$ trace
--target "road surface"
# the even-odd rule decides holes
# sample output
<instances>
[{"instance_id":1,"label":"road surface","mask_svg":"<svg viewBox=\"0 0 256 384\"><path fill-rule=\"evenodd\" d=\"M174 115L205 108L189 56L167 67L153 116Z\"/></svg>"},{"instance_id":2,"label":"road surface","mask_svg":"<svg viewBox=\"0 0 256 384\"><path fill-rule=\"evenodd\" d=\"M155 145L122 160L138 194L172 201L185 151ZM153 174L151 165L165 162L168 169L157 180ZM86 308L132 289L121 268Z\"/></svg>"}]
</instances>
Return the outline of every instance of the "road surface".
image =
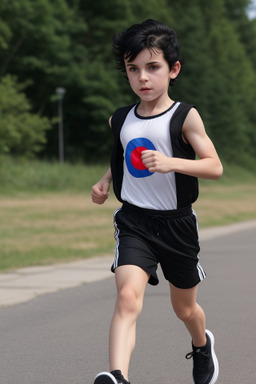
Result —
<instances>
[{"instance_id":1,"label":"road surface","mask_svg":"<svg viewBox=\"0 0 256 384\"><path fill-rule=\"evenodd\" d=\"M114 279L112 277L101 281L93 282L58 292L39 296L28 302L0 309L0 384L91 384L95 375L100 371L108 369L108 331L114 306L115 290ZM241 231L227 232L219 236L206 238L201 242L201 262L208 276L200 286L198 298L207 315L207 327L216 335L216 350L220 365L220 373L218 384L254 384L256 380L256 368L255 359L256 337L255 326L256 316L255 285L256 259L256 228L246 226ZM168 286L161 275L161 281L158 287L148 286L145 297L143 312L137 323L137 345L132 358L130 373L131 384L180 384L193 384L191 376L192 361L184 359L186 354L191 351L190 338L182 323L175 317L170 304Z\"/></svg>"}]
</instances>

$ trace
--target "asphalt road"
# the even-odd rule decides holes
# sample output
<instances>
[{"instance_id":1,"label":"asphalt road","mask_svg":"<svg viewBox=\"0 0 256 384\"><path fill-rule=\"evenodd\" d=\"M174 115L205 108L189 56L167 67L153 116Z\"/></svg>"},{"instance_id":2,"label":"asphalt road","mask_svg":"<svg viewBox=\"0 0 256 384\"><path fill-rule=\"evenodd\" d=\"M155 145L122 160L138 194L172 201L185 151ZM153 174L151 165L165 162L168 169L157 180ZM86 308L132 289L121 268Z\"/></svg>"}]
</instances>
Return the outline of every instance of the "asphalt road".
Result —
<instances>
[{"instance_id":1,"label":"asphalt road","mask_svg":"<svg viewBox=\"0 0 256 384\"><path fill-rule=\"evenodd\" d=\"M46 294L26 303L0 309L0 384L91 384L95 375L100 371L108 369L108 331L114 305L115 291L114 278L104 280L61 291L57 293ZM200 285L199 300L207 315L207 327L216 335L216 350L220 365L220 373L218 384L254 384L256 380L255 350L256 342L255 322L256 318L255 282L256 230L247 228L239 232L231 233L216 238L202 241L201 262L209 277ZM185 360L185 354L191 351L190 338L182 323L175 317L170 306L168 285L162 277L158 287L148 286L145 297L143 313L138 321L137 332L137 346L132 358L130 373L131 384L159 384L163 383L174 384L193 384L191 376L192 364L191 360Z\"/></svg>"}]
</instances>

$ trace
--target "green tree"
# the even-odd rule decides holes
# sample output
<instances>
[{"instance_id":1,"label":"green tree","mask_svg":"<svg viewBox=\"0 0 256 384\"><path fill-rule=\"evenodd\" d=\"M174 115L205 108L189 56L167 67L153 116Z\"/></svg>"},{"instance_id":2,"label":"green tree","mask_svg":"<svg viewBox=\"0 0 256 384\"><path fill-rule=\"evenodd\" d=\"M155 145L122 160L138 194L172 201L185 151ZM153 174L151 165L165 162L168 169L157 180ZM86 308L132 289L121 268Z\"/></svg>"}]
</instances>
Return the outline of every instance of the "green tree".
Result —
<instances>
[{"instance_id":1,"label":"green tree","mask_svg":"<svg viewBox=\"0 0 256 384\"><path fill-rule=\"evenodd\" d=\"M181 1L173 3L170 8L170 12L174 17L173 27L177 34L181 48L181 56L184 61L184 66L180 75L180 79L178 82L171 91L174 98L185 102L195 104L198 108L203 118L207 120L208 112L208 96L211 80L209 74L212 64L209 51L209 41L202 11L197 0L187 3L187 0L181 0ZM186 12L183 11L186 7Z\"/></svg>"},{"instance_id":2,"label":"green tree","mask_svg":"<svg viewBox=\"0 0 256 384\"><path fill-rule=\"evenodd\" d=\"M109 0L22 0L1 0L0 5L0 78L10 74L16 76L18 82L27 86L23 89L32 107L30 113L36 113L51 119L57 117L57 103L54 90L60 86L67 89L63 102L64 119L65 159L90 161L108 159L112 140L108 122L109 118L117 107L134 102L137 98L123 79L123 75L116 70L112 55L112 35L150 17L165 22L176 30L182 47L182 56L186 61L179 81L171 91L171 97L197 105L208 130L223 158L235 162L248 162L248 157L256 158L256 136L254 125L256 118L255 104L256 100L255 82L256 76L256 21L248 19L246 12L249 0L217 0L213 2L202 0L171 2L167 0L150 0L146 2L141 0ZM47 145L40 155L49 158L58 156L58 128L56 123L51 130L47 130Z\"/></svg>"},{"instance_id":3,"label":"green tree","mask_svg":"<svg viewBox=\"0 0 256 384\"><path fill-rule=\"evenodd\" d=\"M46 130L50 128L50 121L46 118L40 118L38 115L31 113L31 107L20 85L10 76L8 75L3 77L0 83L0 154L7 154L27 156L31 156L40 151L46 140Z\"/></svg>"},{"instance_id":4,"label":"green tree","mask_svg":"<svg viewBox=\"0 0 256 384\"><path fill-rule=\"evenodd\" d=\"M210 102L208 109L210 117L209 123L214 139L222 154L223 158L231 162L248 164L250 156L253 156L255 138L251 118L249 114L255 99L255 86L254 88L255 75L251 63L246 54L243 44L241 44L239 36L234 27L233 23L227 19L223 0L216 0L215 4L201 0L204 17L208 30L210 55L213 64L210 74L212 81L208 94Z\"/></svg>"},{"instance_id":5,"label":"green tree","mask_svg":"<svg viewBox=\"0 0 256 384\"><path fill-rule=\"evenodd\" d=\"M50 96L58 85L72 86L72 82L76 80L77 73L79 72L78 67L86 55L86 49L83 42L84 35L86 31L86 25L80 19L76 11L68 6L65 0L55 0L51 1L47 0L23 0L22 2L18 0L2 0L0 4L0 30L4 31L2 39L2 48L0 52L0 75L3 76L7 73L15 74L21 82L28 81L27 93L33 102L34 109L42 114Z\"/></svg>"},{"instance_id":6,"label":"green tree","mask_svg":"<svg viewBox=\"0 0 256 384\"><path fill-rule=\"evenodd\" d=\"M81 103L80 97L83 80L83 69L86 65L87 49L85 42L86 25L79 15L78 2L74 2L69 6L66 0L15 0L2 0L0 4L0 33L2 32L0 40L1 47L0 52L0 77L8 73L15 75L19 82L26 83L26 94L32 104L32 111L51 118L57 117L57 104L53 97L56 88L60 86L66 88L65 105L65 118L68 118L64 125L65 129L65 138L68 137L68 133L73 127L71 122L69 127L69 115L71 120L73 111ZM47 146L43 153L49 157L58 155L58 128L56 124L47 134ZM80 114L80 122L83 115Z\"/></svg>"}]
</instances>

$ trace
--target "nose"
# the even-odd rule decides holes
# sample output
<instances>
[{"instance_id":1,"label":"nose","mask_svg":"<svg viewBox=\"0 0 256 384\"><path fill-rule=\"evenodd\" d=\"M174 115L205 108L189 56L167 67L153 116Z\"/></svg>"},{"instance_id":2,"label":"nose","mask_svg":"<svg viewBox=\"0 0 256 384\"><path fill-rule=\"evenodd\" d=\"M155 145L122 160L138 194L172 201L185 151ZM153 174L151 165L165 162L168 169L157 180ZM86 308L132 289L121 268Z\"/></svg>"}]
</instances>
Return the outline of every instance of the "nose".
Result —
<instances>
[{"instance_id":1,"label":"nose","mask_svg":"<svg viewBox=\"0 0 256 384\"><path fill-rule=\"evenodd\" d=\"M139 74L139 80L142 81L147 81L148 79L148 78L147 74L145 70L141 70Z\"/></svg>"}]
</instances>

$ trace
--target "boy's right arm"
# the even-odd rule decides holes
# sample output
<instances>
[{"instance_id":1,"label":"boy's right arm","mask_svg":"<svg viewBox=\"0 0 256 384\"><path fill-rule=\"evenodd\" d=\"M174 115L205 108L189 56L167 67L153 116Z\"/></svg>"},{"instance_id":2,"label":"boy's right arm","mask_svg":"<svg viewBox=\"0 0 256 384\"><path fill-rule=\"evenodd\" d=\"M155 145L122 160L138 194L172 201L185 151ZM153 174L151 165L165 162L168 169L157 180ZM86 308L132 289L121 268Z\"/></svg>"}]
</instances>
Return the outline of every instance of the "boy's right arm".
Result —
<instances>
[{"instance_id":1,"label":"boy's right arm","mask_svg":"<svg viewBox=\"0 0 256 384\"><path fill-rule=\"evenodd\" d=\"M109 168L107 172L105 174L92 188L91 194L92 200L94 203L99 204L103 204L106 200L108 198L110 191L109 193L110 184L112 180L112 178L111 169Z\"/></svg>"}]
</instances>

